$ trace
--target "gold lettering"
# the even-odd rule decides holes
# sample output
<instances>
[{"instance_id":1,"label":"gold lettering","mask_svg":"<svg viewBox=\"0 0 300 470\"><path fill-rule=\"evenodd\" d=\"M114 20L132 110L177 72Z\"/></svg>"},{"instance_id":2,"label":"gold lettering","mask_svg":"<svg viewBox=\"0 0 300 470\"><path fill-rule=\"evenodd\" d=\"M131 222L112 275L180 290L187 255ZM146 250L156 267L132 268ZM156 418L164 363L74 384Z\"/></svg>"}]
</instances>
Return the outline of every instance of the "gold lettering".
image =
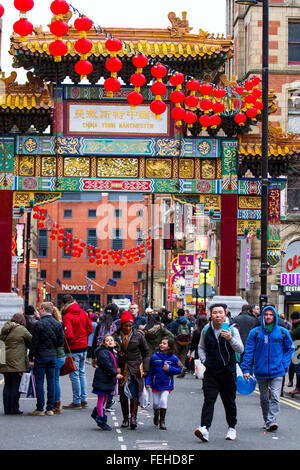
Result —
<instances>
[{"instance_id":1,"label":"gold lettering","mask_svg":"<svg viewBox=\"0 0 300 470\"><path fill-rule=\"evenodd\" d=\"M80 118L84 119L85 117L84 110L82 109L76 109L74 118L76 118L74 119Z\"/></svg>"},{"instance_id":2,"label":"gold lettering","mask_svg":"<svg viewBox=\"0 0 300 470\"><path fill-rule=\"evenodd\" d=\"M87 113L87 118L93 118L97 119L98 115L97 114L97 110L95 109L89 109L85 112Z\"/></svg>"}]
</instances>

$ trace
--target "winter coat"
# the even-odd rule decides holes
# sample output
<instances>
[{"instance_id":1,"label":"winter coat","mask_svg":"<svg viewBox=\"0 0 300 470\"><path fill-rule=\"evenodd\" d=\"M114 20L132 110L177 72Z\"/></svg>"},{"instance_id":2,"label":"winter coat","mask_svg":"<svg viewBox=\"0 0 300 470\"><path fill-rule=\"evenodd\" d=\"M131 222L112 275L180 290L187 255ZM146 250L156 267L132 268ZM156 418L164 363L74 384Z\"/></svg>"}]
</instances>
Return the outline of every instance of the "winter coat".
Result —
<instances>
[{"instance_id":1,"label":"winter coat","mask_svg":"<svg viewBox=\"0 0 300 470\"><path fill-rule=\"evenodd\" d=\"M250 373L252 363L254 362L254 374L257 379L268 379L285 376L290 364L295 348L291 336L287 329L278 325L278 314L273 307L268 307L263 309L261 317L261 326L255 328L250 331L246 345L242 364L240 366L244 373ZM275 325L270 333L265 329L264 316L265 309L272 309L275 315ZM258 329L258 334L256 333Z\"/></svg>"},{"instance_id":2,"label":"winter coat","mask_svg":"<svg viewBox=\"0 0 300 470\"><path fill-rule=\"evenodd\" d=\"M125 364L127 364L129 372L134 380L138 382L139 392L142 392L144 383L143 377L141 377L140 368L141 364L143 367L143 371L148 373L150 365L150 359L149 348L142 332L134 330L130 338L127 350L125 352L122 346L122 341L120 332L119 328L116 333L113 335L115 340L119 346L118 355L118 366L121 370L121 374L124 375Z\"/></svg>"},{"instance_id":3,"label":"winter coat","mask_svg":"<svg viewBox=\"0 0 300 470\"><path fill-rule=\"evenodd\" d=\"M93 332L93 328L92 323L85 311L81 309L79 305L75 301L65 307L62 313L64 330L65 337L72 352L86 352L88 345L88 336ZM65 346L66 352L69 352L67 346Z\"/></svg>"},{"instance_id":4,"label":"winter coat","mask_svg":"<svg viewBox=\"0 0 300 470\"><path fill-rule=\"evenodd\" d=\"M300 320L297 324L293 325L292 330L290 332L291 337L293 341L299 340L300 338Z\"/></svg>"},{"instance_id":5,"label":"winter coat","mask_svg":"<svg viewBox=\"0 0 300 470\"><path fill-rule=\"evenodd\" d=\"M136 329L137 329L141 326L145 325L147 322L146 317L141 315L139 312L136 317L132 317L134 318L134 323L133 327Z\"/></svg>"},{"instance_id":6,"label":"winter coat","mask_svg":"<svg viewBox=\"0 0 300 470\"><path fill-rule=\"evenodd\" d=\"M35 325L36 324L38 320L33 317L35 316L31 315L24 315L26 323L26 328L32 336Z\"/></svg>"},{"instance_id":7,"label":"winter coat","mask_svg":"<svg viewBox=\"0 0 300 470\"><path fill-rule=\"evenodd\" d=\"M186 324L187 322L190 332L191 330L191 328L189 320L184 316L179 316L174 320L172 321L169 327L169 329L176 339L177 333L178 335L179 324Z\"/></svg>"},{"instance_id":8,"label":"winter coat","mask_svg":"<svg viewBox=\"0 0 300 470\"><path fill-rule=\"evenodd\" d=\"M241 312L240 314L233 319L233 324L238 328L242 341L245 347L249 332L256 326L256 319L248 314L247 312Z\"/></svg>"},{"instance_id":9,"label":"winter coat","mask_svg":"<svg viewBox=\"0 0 300 470\"><path fill-rule=\"evenodd\" d=\"M99 392L110 394L115 390L116 382L117 370L113 359L112 354L109 349L104 346L100 346L102 347L96 349L95 353L97 360L97 367L95 371L93 382L93 387L94 391Z\"/></svg>"},{"instance_id":10,"label":"winter coat","mask_svg":"<svg viewBox=\"0 0 300 470\"><path fill-rule=\"evenodd\" d=\"M156 324L151 328L148 330L142 329L140 326L140 332L141 330L144 334L149 348L149 351L150 357L155 353L158 348L162 338L165 337L169 337L173 338L174 337L172 333L163 325L165 324L159 323L161 324Z\"/></svg>"},{"instance_id":11,"label":"winter coat","mask_svg":"<svg viewBox=\"0 0 300 470\"><path fill-rule=\"evenodd\" d=\"M181 368L178 363L179 359L174 355L169 356L168 354L158 351L152 355L150 362L150 370L148 374L145 379L145 385L150 385L152 389L161 391L166 390L173 390L174 386L174 380L173 376L181 372ZM169 370L165 371L163 368L165 362L169 363Z\"/></svg>"},{"instance_id":12,"label":"winter coat","mask_svg":"<svg viewBox=\"0 0 300 470\"><path fill-rule=\"evenodd\" d=\"M62 347L64 342L64 338L63 329L61 323L54 319L51 314L47 314L42 316L40 320L36 323L32 337L32 341L30 349L29 358L30 362L34 360L34 358L41 357L53 356L57 357L57 348Z\"/></svg>"},{"instance_id":13,"label":"winter coat","mask_svg":"<svg viewBox=\"0 0 300 470\"><path fill-rule=\"evenodd\" d=\"M32 340L32 336L24 326L18 324L11 321L8 321L3 325L0 336L0 340L5 343L5 356L6 364L0 364L0 373L19 372L23 372L28 369L27 350L30 346Z\"/></svg>"}]
</instances>

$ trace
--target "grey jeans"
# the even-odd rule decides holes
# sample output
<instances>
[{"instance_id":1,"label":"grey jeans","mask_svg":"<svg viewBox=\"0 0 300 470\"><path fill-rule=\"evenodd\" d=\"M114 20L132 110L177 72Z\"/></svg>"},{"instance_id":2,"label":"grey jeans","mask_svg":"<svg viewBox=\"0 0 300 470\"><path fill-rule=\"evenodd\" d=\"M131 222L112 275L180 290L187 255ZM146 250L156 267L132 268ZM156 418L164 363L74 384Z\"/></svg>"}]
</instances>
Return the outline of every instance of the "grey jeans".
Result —
<instances>
[{"instance_id":1,"label":"grey jeans","mask_svg":"<svg viewBox=\"0 0 300 470\"><path fill-rule=\"evenodd\" d=\"M272 379L258 379L258 383L260 392L260 402L263 416L266 426L277 423L277 418L279 414L280 408L280 397L283 377L277 377Z\"/></svg>"}]
</instances>

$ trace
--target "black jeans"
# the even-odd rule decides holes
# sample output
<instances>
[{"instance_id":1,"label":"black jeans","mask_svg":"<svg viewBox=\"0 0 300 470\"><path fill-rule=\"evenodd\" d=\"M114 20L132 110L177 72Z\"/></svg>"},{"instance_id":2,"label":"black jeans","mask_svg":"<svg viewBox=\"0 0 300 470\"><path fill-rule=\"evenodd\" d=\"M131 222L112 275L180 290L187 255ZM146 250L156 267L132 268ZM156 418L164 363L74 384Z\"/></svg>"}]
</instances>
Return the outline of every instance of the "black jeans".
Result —
<instances>
[{"instance_id":1,"label":"black jeans","mask_svg":"<svg viewBox=\"0 0 300 470\"><path fill-rule=\"evenodd\" d=\"M4 414L16 414L19 410L19 400L20 396L19 389L21 378L21 374L18 372L12 372L8 373L4 373L4 381L3 396Z\"/></svg>"},{"instance_id":2,"label":"black jeans","mask_svg":"<svg viewBox=\"0 0 300 470\"><path fill-rule=\"evenodd\" d=\"M236 372L227 372L219 375L206 370L204 374L203 383L204 402L203 404L201 418L201 426L206 426L207 430L211 425L213 417L215 403L219 393L223 403L227 422L229 427L234 428L237 422L236 393Z\"/></svg>"}]
</instances>

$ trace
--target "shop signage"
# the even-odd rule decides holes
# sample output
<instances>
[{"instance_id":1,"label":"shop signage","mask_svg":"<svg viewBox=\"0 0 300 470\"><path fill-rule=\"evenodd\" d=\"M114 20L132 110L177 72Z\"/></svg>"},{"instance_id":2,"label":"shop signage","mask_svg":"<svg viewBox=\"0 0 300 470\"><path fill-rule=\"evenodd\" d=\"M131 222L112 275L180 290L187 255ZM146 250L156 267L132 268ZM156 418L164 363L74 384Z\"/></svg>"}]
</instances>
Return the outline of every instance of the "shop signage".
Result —
<instances>
[{"instance_id":1,"label":"shop signage","mask_svg":"<svg viewBox=\"0 0 300 470\"><path fill-rule=\"evenodd\" d=\"M284 273L300 273L300 240L296 240L298 241L293 242L288 246L285 254L283 258L283 267Z\"/></svg>"},{"instance_id":2,"label":"shop signage","mask_svg":"<svg viewBox=\"0 0 300 470\"><path fill-rule=\"evenodd\" d=\"M157 119L155 115L150 111L149 106L143 105L139 106L134 109L129 105L117 104L98 104L94 102L87 103L69 102L67 105L67 135L101 135L105 134L116 135L149 135L165 136L169 135L169 126L170 122L169 115L169 111L161 115L161 119Z\"/></svg>"},{"instance_id":3,"label":"shop signage","mask_svg":"<svg viewBox=\"0 0 300 470\"><path fill-rule=\"evenodd\" d=\"M65 291L75 291L73 292L80 291L78 292L86 291L87 287L87 285L74 285L62 284L62 290ZM89 290L92 291L94 291L94 289L92 285Z\"/></svg>"},{"instance_id":4,"label":"shop signage","mask_svg":"<svg viewBox=\"0 0 300 470\"><path fill-rule=\"evenodd\" d=\"M300 283L300 273L296 273L292 274L288 273L281 273L281 285L284 286L290 286L299 285Z\"/></svg>"}]
</instances>

